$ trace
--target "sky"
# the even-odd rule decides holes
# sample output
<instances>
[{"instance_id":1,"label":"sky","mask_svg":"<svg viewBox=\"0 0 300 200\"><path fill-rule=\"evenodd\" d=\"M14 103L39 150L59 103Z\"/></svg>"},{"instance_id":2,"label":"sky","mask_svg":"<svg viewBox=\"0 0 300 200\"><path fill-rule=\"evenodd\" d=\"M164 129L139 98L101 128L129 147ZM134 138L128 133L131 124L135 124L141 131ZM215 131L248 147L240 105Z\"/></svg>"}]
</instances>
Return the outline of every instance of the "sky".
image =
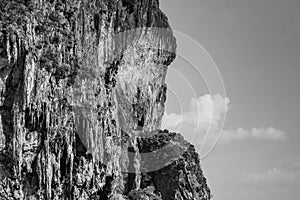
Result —
<instances>
[{"instance_id":1,"label":"sky","mask_svg":"<svg viewBox=\"0 0 300 200\"><path fill-rule=\"evenodd\" d=\"M192 49L182 49L200 62L189 62L192 58L186 59L186 55L178 55L176 60L169 68L167 77L168 91L166 111L163 126L172 130L180 132L189 140L199 147L199 152L202 157L202 166L215 200L298 200L300 195L300 108L299 104L300 100L300 0L182 0L160 0L160 7L168 17L173 30L192 39L202 47L197 50ZM210 90L211 83L206 80L208 75L204 72L205 68L211 69L215 68L220 72L221 78L216 77L215 82L224 83L225 93L221 90ZM208 136L204 138L206 130L210 130ZM218 144L214 145L219 137Z\"/></svg>"}]
</instances>

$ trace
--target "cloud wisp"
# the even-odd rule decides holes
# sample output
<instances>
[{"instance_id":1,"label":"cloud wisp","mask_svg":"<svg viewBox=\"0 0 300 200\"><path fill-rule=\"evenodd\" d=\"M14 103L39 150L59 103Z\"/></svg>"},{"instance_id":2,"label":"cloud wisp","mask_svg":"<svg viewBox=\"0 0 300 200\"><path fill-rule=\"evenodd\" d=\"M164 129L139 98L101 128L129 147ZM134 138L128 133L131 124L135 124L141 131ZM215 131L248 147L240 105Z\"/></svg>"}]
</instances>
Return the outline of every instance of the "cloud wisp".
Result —
<instances>
[{"instance_id":1,"label":"cloud wisp","mask_svg":"<svg viewBox=\"0 0 300 200\"><path fill-rule=\"evenodd\" d=\"M273 127L269 127L265 128L266 127L262 127L260 128L255 128L249 129L239 128L235 130L223 130L222 137L221 139L223 142L228 141L238 140L253 139L264 140L277 141L286 139L286 134L282 131Z\"/></svg>"}]
</instances>

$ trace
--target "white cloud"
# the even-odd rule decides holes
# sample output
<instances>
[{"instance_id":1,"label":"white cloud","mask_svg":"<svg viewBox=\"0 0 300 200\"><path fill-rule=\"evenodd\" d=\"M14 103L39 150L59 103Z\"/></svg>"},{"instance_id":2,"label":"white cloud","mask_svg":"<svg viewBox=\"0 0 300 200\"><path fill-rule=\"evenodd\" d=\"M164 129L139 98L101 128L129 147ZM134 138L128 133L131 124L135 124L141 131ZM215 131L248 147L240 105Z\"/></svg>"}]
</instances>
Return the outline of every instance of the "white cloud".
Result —
<instances>
[{"instance_id":1,"label":"white cloud","mask_svg":"<svg viewBox=\"0 0 300 200\"><path fill-rule=\"evenodd\" d=\"M286 138L286 136L284 132L280 130L273 127L269 127L265 128L263 127L261 128L255 128L248 130L243 128L239 128L235 130L224 130L222 134L222 141L236 140L249 139L249 138L265 140L282 140Z\"/></svg>"},{"instance_id":2,"label":"white cloud","mask_svg":"<svg viewBox=\"0 0 300 200\"><path fill-rule=\"evenodd\" d=\"M208 139L215 141L220 131L220 126L221 120L224 115L229 109L229 105L230 101L227 97L223 97L219 94L211 96L207 94L198 98L194 98L191 100L189 112L184 113L180 114L171 113L171 114L166 113L163 117L162 125L162 129L169 129L167 130L183 133L188 139L192 139L195 134L203 133L202 136L204 137L206 132L209 131ZM259 128L253 128L251 129L239 128L235 130L223 130L222 133L221 141L225 142L230 141L248 139L272 140L276 141L285 139L286 137L285 133L282 131L273 127L263 127Z\"/></svg>"},{"instance_id":3,"label":"white cloud","mask_svg":"<svg viewBox=\"0 0 300 200\"><path fill-rule=\"evenodd\" d=\"M181 114L171 113L170 114L166 113L163 117L161 129L167 129L171 131L180 133L190 142L195 145L201 157L205 157L215 146L221 133L220 144L226 144L231 141L238 141L250 139L268 140L275 141L286 139L285 133L278 129L271 127L254 128L249 130L243 128L239 128L235 130L222 130L222 126L225 119L224 117L230 106L230 100L226 97L219 95L207 95L192 99L190 105L190 111Z\"/></svg>"},{"instance_id":4,"label":"white cloud","mask_svg":"<svg viewBox=\"0 0 300 200\"><path fill-rule=\"evenodd\" d=\"M206 130L210 126L218 126L218 121L221 119L222 115L226 113L228 109L230 100L226 97L222 97L222 96L218 94L213 96L207 94L198 98L192 98L190 105L190 111L185 113L180 114L170 113L172 114L165 113L162 124L162 129L168 129L172 131L178 131L183 124L187 123L195 128L197 127L198 130Z\"/></svg>"},{"instance_id":5,"label":"white cloud","mask_svg":"<svg viewBox=\"0 0 300 200\"><path fill-rule=\"evenodd\" d=\"M285 133L282 131L273 127L269 127L267 128L263 128L255 129L257 128L252 129L252 134L254 138L265 139L270 140L268 139L275 140L281 140L286 138Z\"/></svg>"},{"instance_id":6,"label":"white cloud","mask_svg":"<svg viewBox=\"0 0 300 200\"><path fill-rule=\"evenodd\" d=\"M173 113L169 114L165 113L162 124L162 129L168 129L168 130L181 133L185 138L185 139L194 144L200 154L201 157L206 155L215 144L218 138L218 134L220 133L225 115L229 108L229 99L218 94L216 95L210 95L206 94L206 95L196 98L192 98L190 105L190 111L180 114Z\"/></svg>"}]
</instances>

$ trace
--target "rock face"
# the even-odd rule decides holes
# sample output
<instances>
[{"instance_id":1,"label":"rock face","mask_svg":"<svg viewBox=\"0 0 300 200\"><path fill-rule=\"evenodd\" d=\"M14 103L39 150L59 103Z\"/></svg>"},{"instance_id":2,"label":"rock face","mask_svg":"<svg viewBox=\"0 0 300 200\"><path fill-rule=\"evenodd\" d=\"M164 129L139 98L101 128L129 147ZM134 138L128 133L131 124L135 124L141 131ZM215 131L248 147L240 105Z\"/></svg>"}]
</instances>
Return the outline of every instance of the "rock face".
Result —
<instances>
[{"instance_id":1,"label":"rock face","mask_svg":"<svg viewBox=\"0 0 300 200\"><path fill-rule=\"evenodd\" d=\"M166 98L166 90L165 79L167 68L175 58L176 42L168 23L167 17L160 11L158 0L0 0L0 109L1 113L0 134L0 199L165 199L210 199L210 192L200 167L199 159L192 145L188 144L180 135L159 130ZM160 166L161 160L169 162L154 170L152 166ZM161 149L171 144L171 148Z\"/></svg>"}]
</instances>

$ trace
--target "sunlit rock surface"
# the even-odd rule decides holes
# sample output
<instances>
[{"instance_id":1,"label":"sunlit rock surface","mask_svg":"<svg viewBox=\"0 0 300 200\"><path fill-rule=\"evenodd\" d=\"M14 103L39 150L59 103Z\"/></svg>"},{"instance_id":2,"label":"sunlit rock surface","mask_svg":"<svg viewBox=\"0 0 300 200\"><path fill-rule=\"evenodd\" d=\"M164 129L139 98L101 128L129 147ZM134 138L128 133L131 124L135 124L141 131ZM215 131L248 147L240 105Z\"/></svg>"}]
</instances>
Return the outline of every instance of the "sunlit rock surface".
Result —
<instances>
[{"instance_id":1,"label":"sunlit rock surface","mask_svg":"<svg viewBox=\"0 0 300 200\"><path fill-rule=\"evenodd\" d=\"M200 167L199 159L193 147L177 134L159 130L166 99L166 90L165 79L167 68L176 57L176 41L169 26L167 18L161 11L157 0L17 0L0 0L0 109L1 113L0 134L0 199L146 199L210 199L210 192ZM155 162L154 157L161 161L167 162L154 171L151 166ZM170 143L174 146L164 151L157 151ZM150 152L153 158L145 157Z\"/></svg>"}]
</instances>

